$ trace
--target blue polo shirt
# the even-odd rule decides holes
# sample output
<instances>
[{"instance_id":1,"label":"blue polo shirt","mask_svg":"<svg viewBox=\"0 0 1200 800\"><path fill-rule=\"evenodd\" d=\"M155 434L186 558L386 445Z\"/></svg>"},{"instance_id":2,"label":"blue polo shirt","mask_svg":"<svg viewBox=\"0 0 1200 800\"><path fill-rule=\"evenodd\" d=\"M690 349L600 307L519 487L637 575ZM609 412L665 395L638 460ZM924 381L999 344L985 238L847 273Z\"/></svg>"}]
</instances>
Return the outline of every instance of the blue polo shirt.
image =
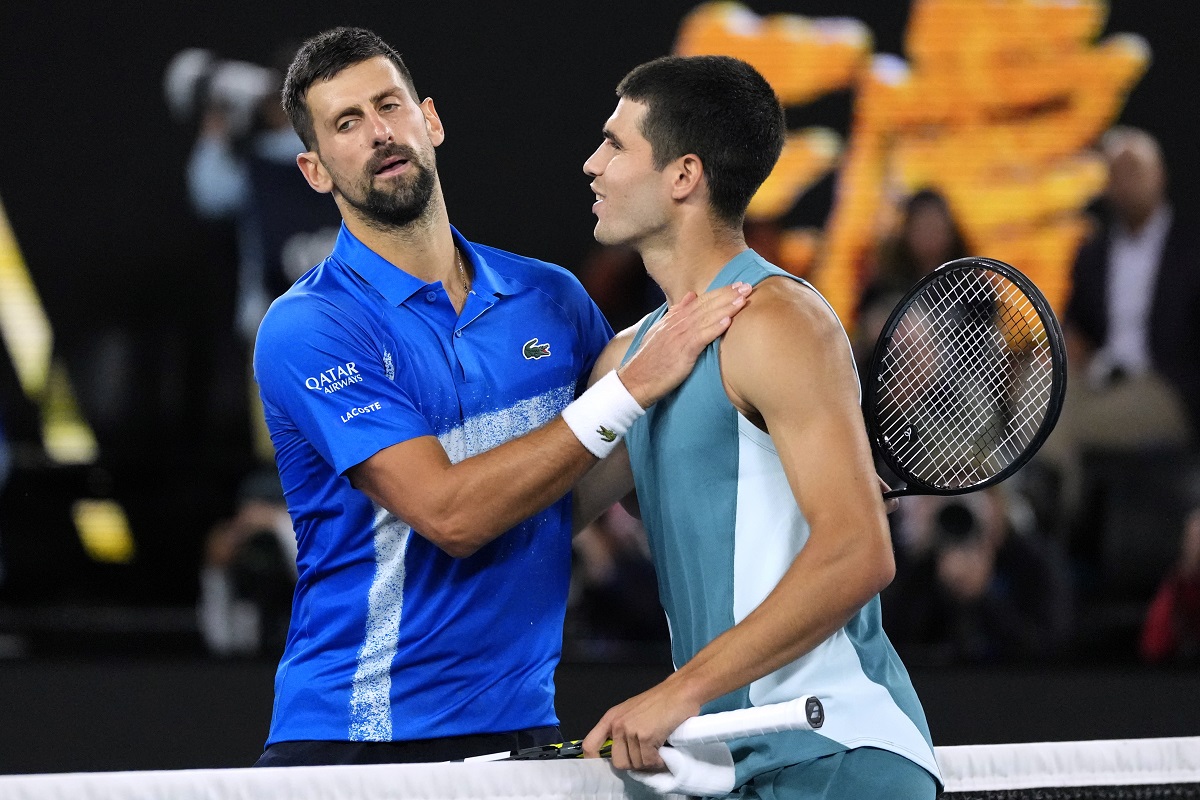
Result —
<instances>
[{"instance_id":1,"label":"blue polo shirt","mask_svg":"<svg viewBox=\"0 0 1200 800\"><path fill-rule=\"evenodd\" d=\"M453 463L514 439L552 420L576 395L613 332L574 276L559 267L468 242L453 232L476 277L461 314L456 314L441 283L426 284L367 248L343 226L332 254L274 302L260 327L253 363L298 544L298 576L288 640L276 677L276 697L268 743L298 740L396 741L506 731L557 724L553 688L569 579L571 513L569 496L508 531L466 559L453 559L351 485L345 472L386 447L420 436L437 436ZM491 497L473 498L485 508Z\"/></svg>"}]
</instances>

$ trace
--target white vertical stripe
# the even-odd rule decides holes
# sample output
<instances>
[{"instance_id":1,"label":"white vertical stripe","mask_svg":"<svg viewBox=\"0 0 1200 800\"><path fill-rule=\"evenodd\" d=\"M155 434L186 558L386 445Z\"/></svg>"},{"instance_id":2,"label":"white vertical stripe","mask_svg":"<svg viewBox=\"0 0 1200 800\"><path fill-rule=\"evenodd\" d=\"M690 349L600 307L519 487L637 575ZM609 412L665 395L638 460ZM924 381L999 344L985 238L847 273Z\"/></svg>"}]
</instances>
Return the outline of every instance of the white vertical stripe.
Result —
<instances>
[{"instance_id":1,"label":"white vertical stripe","mask_svg":"<svg viewBox=\"0 0 1200 800\"><path fill-rule=\"evenodd\" d=\"M893 700L888 688L872 681L864 671L856 648L843 627L807 654L750 684L749 699L756 706L786 701L809 693L819 697L825 708L826 722L818 733L850 747L874 746L901 754L937 775L933 754L918 728ZM773 590L809 538L810 527L798 507L770 436L739 414L739 473L734 552L734 620L739 623Z\"/></svg>"},{"instance_id":2,"label":"white vertical stripe","mask_svg":"<svg viewBox=\"0 0 1200 800\"><path fill-rule=\"evenodd\" d=\"M412 528L385 509L377 507L374 522L375 574L368 593L368 609L364 642L357 655L357 666L351 691L349 740L354 741L390 741L392 731L391 708L391 665L397 649L402 611L405 574L405 556Z\"/></svg>"},{"instance_id":3,"label":"white vertical stripe","mask_svg":"<svg viewBox=\"0 0 1200 800\"><path fill-rule=\"evenodd\" d=\"M391 699L391 666L397 652L404 599L405 555L412 531L410 526L385 509L377 506L374 521L375 572L368 594L368 608L364 642L357 655L357 665L351 691L349 739L353 741L390 741L392 737ZM574 398L574 388L568 385L519 402L510 407L466 419L463 424L437 436L451 461L455 463L525 434L549 422Z\"/></svg>"},{"instance_id":4,"label":"white vertical stripe","mask_svg":"<svg viewBox=\"0 0 1200 800\"><path fill-rule=\"evenodd\" d=\"M734 552L734 622L739 622L758 606L778 583L808 539L809 527L794 500L791 488L769 436L740 414L738 418L738 473Z\"/></svg>"}]
</instances>

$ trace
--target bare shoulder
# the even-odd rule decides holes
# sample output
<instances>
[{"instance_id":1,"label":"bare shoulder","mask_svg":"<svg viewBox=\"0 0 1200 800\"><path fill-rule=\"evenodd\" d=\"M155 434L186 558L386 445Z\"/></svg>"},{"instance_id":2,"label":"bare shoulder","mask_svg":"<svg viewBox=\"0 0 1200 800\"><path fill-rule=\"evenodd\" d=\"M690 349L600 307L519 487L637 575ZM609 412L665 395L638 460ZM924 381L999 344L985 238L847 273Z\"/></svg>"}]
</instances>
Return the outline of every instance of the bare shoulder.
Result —
<instances>
[{"instance_id":1,"label":"bare shoulder","mask_svg":"<svg viewBox=\"0 0 1200 800\"><path fill-rule=\"evenodd\" d=\"M857 404L857 377L846 336L836 315L820 295L807 285L783 276L767 278L756 287L745 308L732 322L721 346L721 373L726 392L736 407L752 419L757 415L766 416L781 399L807 397L806 406L835 399Z\"/></svg>"},{"instance_id":2,"label":"bare shoulder","mask_svg":"<svg viewBox=\"0 0 1200 800\"><path fill-rule=\"evenodd\" d=\"M743 311L735 317L725 335L722 348L731 350L732 355L748 358L754 353L822 349L824 345L836 341L843 349L845 336L840 321L822 297L810 285L782 276L775 276L764 280L756 286Z\"/></svg>"}]
</instances>

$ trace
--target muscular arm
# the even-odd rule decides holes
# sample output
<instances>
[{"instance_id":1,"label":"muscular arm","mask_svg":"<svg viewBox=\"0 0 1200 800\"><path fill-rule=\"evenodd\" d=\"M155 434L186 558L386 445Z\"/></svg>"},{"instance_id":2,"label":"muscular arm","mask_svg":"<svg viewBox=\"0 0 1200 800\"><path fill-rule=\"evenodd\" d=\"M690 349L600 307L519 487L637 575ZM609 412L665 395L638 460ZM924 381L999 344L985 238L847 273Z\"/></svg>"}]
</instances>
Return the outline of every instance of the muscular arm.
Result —
<instances>
[{"instance_id":1,"label":"muscular arm","mask_svg":"<svg viewBox=\"0 0 1200 800\"><path fill-rule=\"evenodd\" d=\"M709 701L745 685L802 656L831 635L892 579L894 568L887 523L858 402L858 388L846 341L831 311L809 290L786 279L772 278L760 285L745 311L727 333L721 347L722 372L730 398L748 418L763 423L772 436L793 493L810 526L810 538L774 590L747 617L713 641L663 683L609 711L584 742L586 751L594 754L605 738L614 738L613 759L617 767L654 768L662 765L655 750L675 727Z\"/></svg>"},{"instance_id":2,"label":"muscular arm","mask_svg":"<svg viewBox=\"0 0 1200 800\"><path fill-rule=\"evenodd\" d=\"M559 499L598 461L580 442L559 416L545 426L488 451L452 464L436 437L422 436L386 448L346 472L353 485L454 557L467 557L508 529ZM624 385L643 407L651 405L685 378L702 349L728 327L729 319L742 307L743 290L727 287L680 303L658 322L637 356L617 370ZM620 354L613 359L611 342L603 357L606 363L619 363Z\"/></svg>"},{"instance_id":3,"label":"muscular arm","mask_svg":"<svg viewBox=\"0 0 1200 800\"><path fill-rule=\"evenodd\" d=\"M574 487L573 520L573 533L577 533L600 516L603 512L615 503L624 500L633 490L633 476L627 449L623 441L607 458L597 462ZM593 369L589 383L589 387L609 371L618 368L623 357L635 337L639 324L617 334L605 348Z\"/></svg>"}]
</instances>

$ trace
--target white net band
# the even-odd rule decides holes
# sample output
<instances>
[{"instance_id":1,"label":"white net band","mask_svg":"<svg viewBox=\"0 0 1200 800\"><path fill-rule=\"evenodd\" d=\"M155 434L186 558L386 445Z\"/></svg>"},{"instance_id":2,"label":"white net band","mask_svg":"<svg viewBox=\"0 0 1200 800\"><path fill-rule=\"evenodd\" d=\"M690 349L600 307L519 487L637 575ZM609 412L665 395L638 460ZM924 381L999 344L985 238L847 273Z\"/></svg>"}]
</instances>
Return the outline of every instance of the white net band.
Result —
<instances>
[{"instance_id":1,"label":"white net band","mask_svg":"<svg viewBox=\"0 0 1200 800\"><path fill-rule=\"evenodd\" d=\"M552 798L651 798L660 796L613 769L608 761L575 759L559 761L458 763L395 765L89 773L0 777L0 797L10 800L276 800L434 800L548 800ZM1200 737L948 747L935 748L948 793L1010 791L1050 787L1200 785Z\"/></svg>"}]
</instances>

